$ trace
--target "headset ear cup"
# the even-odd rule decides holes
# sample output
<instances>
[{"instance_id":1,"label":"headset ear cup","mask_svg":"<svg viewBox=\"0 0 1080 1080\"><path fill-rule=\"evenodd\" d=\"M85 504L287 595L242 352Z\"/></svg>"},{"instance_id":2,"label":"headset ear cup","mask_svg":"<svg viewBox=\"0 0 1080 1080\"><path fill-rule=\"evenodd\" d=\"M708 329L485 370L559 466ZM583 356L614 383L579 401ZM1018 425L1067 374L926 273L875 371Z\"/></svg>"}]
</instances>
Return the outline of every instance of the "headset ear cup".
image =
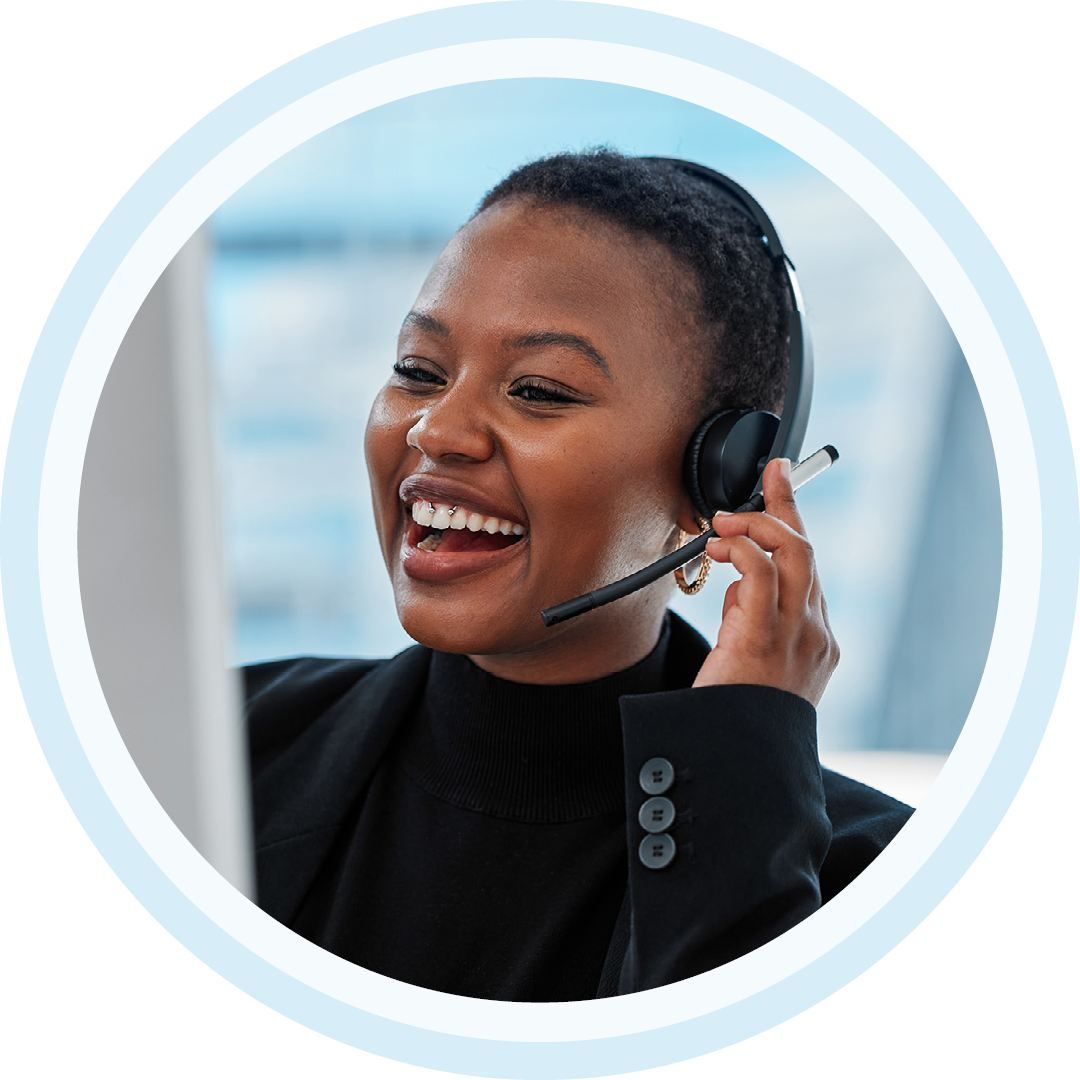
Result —
<instances>
[{"instance_id":1,"label":"headset ear cup","mask_svg":"<svg viewBox=\"0 0 1080 1080\"><path fill-rule=\"evenodd\" d=\"M707 417L695 430L689 442L684 456L683 469L683 486L697 513L709 520L715 512L706 496L701 483L701 469L700 465L703 446L706 439L718 424L723 428L720 436L724 437L740 414L739 410L726 410ZM726 507L718 507L715 509L726 509Z\"/></svg>"},{"instance_id":2,"label":"headset ear cup","mask_svg":"<svg viewBox=\"0 0 1080 1080\"><path fill-rule=\"evenodd\" d=\"M718 510L733 511L744 504L754 492L780 425L780 418L764 410L726 410L708 417L696 430L689 443L684 457L683 474L684 487L697 512L710 519Z\"/></svg>"}]
</instances>

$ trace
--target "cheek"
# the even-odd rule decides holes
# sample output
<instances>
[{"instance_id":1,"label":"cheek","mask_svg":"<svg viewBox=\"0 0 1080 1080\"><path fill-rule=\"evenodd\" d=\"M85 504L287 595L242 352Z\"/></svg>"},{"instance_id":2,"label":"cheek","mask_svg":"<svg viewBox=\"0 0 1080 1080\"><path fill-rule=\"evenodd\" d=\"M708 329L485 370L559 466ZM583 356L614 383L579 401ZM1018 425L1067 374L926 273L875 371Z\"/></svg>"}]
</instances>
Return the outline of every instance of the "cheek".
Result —
<instances>
[{"instance_id":1,"label":"cheek","mask_svg":"<svg viewBox=\"0 0 1080 1080\"><path fill-rule=\"evenodd\" d=\"M384 388L377 397L371 409L365 431L364 448L377 525L382 535L384 517L392 511L396 518L397 505L397 484L401 478L402 467L409 452L406 440L410 422L389 405Z\"/></svg>"},{"instance_id":2,"label":"cheek","mask_svg":"<svg viewBox=\"0 0 1080 1080\"><path fill-rule=\"evenodd\" d=\"M369 414L365 431L364 444L365 456L373 488L381 488L381 480L389 469L393 468L394 462L402 457L408 449L405 439L408 429L408 423L391 405L387 399L387 393L385 388L377 395Z\"/></svg>"},{"instance_id":3,"label":"cheek","mask_svg":"<svg viewBox=\"0 0 1080 1080\"><path fill-rule=\"evenodd\" d=\"M682 456L669 435L641 430L641 440L629 438L627 426L593 424L584 430L568 433L555 445L517 446L515 473L521 477L529 476L529 491L522 492L537 513L537 522L545 519L556 527L546 531L548 542L560 544L562 556L591 561L601 575L632 570L662 553L678 514L681 492L678 479Z\"/></svg>"}]
</instances>

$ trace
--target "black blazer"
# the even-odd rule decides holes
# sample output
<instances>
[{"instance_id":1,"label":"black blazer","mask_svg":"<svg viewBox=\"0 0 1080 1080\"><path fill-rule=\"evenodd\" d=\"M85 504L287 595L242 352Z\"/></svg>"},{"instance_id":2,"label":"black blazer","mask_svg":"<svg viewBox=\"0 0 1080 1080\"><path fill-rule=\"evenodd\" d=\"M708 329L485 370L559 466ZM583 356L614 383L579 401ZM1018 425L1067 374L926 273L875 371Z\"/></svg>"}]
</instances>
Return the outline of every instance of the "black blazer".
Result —
<instances>
[{"instance_id":1,"label":"black blazer","mask_svg":"<svg viewBox=\"0 0 1080 1080\"><path fill-rule=\"evenodd\" d=\"M690 687L710 647L698 633L673 614L665 682L671 691L621 698L627 795L628 889L613 933L597 997L660 986L714 968L775 938L828 901L869 864L906 822L912 809L864 785L818 767L815 708L795 695L761 686ZM414 714L426 682L431 650L416 645L388 660L291 659L246 668L259 906L289 926L352 807L364 796L377 765L399 727ZM677 857L660 871L644 866L637 853L645 834L637 814L646 797L638 781L642 764L658 756L672 763L677 779L668 794L679 815L669 831L677 845Z\"/></svg>"}]
</instances>

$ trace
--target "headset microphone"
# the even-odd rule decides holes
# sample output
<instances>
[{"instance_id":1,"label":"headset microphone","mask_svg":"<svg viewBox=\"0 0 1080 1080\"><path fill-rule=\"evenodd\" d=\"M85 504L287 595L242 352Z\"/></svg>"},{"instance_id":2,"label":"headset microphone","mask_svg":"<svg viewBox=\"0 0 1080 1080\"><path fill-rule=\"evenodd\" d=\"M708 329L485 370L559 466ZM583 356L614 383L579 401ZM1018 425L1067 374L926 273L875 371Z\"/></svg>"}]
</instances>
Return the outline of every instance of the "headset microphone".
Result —
<instances>
[{"instance_id":1,"label":"headset microphone","mask_svg":"<svg viewBox=\"0 0 1080 1080\"><path fill-rule=\"evenodd\" d=\"M704 553L707 542L718 534L710 527L698 537L640 571L612 584L544 610L541 614L544 625L549 627L630 594L648 585ZM831 445L827 445L792 468L791 479L793 490L801 486L833 464L839 457L838 451ZM757 490L746 503L738 507L735 512L760 511L764 509L764 497Z\"/></svg>"},{"instance_id":2,"label":"headset microphone","mask_svg":"<svg viewBox=\"0 0 1080 1080\"><path fill-rule=\"evenodd\" d=\"M728 409L708 417L695 431L684 455L683 484L696 510L708 520L718 511L739 512L764 510L760 477L768 461L777 456L797 460L808 422L813 380L812 351L793 265L783 249L775 228L763 209L746 190L726 176L699 164L670 158L646 158L671 167L711 185L726 202L754 222L770 259L783 271L790 299L788 376L782 416L763 410ZM541 612L544 626L551 626L635 592L704 553L707 541L716 535L711 528L692 541L631 576ZM829 445L797 465L792 472L793 487L805 482L832 464L839 454Z\"/></svg>"}]
</instances>

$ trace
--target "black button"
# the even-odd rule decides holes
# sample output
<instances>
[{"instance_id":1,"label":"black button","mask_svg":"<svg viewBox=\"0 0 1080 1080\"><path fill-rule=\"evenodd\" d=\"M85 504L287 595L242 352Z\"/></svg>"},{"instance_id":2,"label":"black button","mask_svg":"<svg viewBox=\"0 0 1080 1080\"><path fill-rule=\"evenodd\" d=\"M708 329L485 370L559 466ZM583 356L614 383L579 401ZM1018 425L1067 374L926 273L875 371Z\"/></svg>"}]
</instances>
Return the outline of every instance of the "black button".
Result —
<instances>
[{"instance_id":1,"label":"black button","mask_svg":"<svg viewBox=\"0 0 1080 1080\"><path fill-rule=\"evenodd\" d=\"M675 778L674 768L667 759L660 757L655 757L646 762L642 767L639 774L639 782L643 791L650 795L660 795L666 792L671 786Z\"/></svg>"},{"instance_id":2,"label":"black button","mask_svg":"<svg viewBox=\"0 0 1080 1080\"><path fill-rule=\"evenodd\" d=\"M675 819L676 811L674 804L667 797L653 797L644 802L639 811L639 822L644 829L651 833L659 833L668 829Z\"/></svg>"},{"instance_id":3,"label":"black button","mask_svg":"<svg viewBox=\"0 0 1080 1080\"><path fill-rule=\"evenodd\" d=\"M643 865L651 869L660 869L666 867L675 856L676 846L674 841L668 832L645 836L639 846L638 852L639 858Z\"/></svg>"}]
</instances>

